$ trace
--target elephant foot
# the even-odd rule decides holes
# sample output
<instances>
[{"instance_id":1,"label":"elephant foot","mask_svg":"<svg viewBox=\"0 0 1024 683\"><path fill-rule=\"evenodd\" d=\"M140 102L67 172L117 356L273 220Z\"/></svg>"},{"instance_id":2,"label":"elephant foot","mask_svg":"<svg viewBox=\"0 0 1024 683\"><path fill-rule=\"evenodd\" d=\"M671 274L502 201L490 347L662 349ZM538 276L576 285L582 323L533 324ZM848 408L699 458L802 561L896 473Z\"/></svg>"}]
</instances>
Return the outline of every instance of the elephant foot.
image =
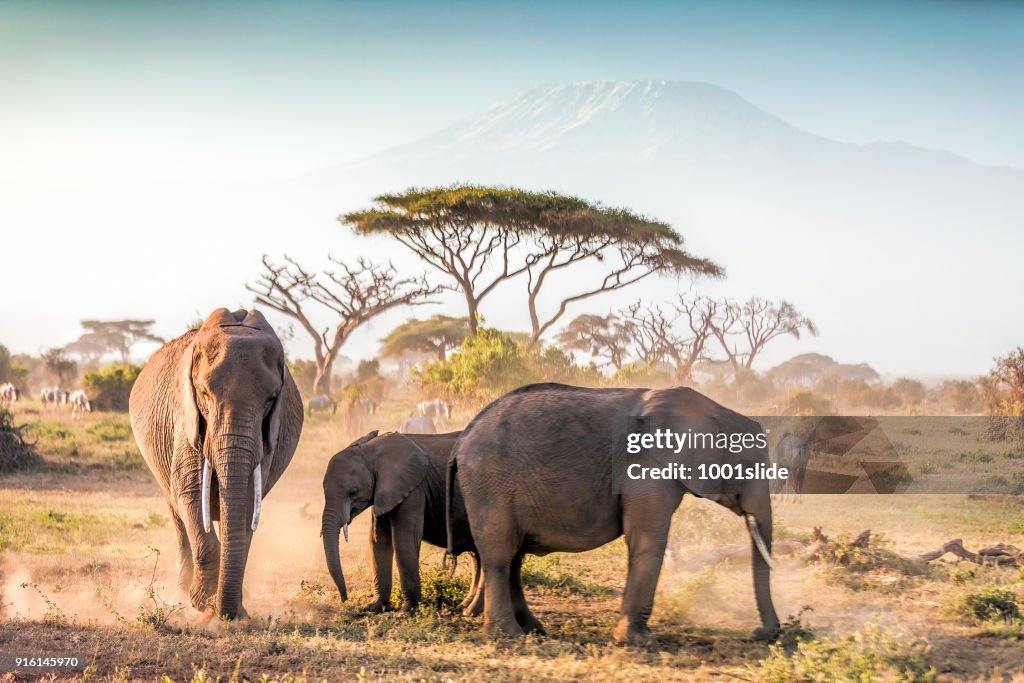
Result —
<instances>
[{"instance_id":1,"label":"elephant foot","mask_svg":"<svg viewBox=\"0 0 1024 683\"><path fill-rule=\"evenodd\" d=\"M515 619L514 617L508 617L498 620L485 620L484 627L484 633L489 636L494 637L500 637L504 636L511 637L520 637L524 635L523 629Z\"/></svg>"},{"instance_id":2,"label":"elephant foot","mask_svg":"<svg viewBox=\"0 0 1024 683\"><path fill-rule=\"evenodd\" d=\"M382 600L377 600L360 608L360 611L370 613L379 614L392 610L391 604Z\"/></svg>"},{"instance_id":3,"label":"elephant foot","mask_svg":"<svg viewBox=\"0 0 1024 683\"><path fill-rule=\"evenodd\" d=\"M541 622L531 613L521 616L517 614L517 622L525 633L531 633L539 635L547 635L547 633Z\"/></svg>"},{"instance_id":4,"label":"elephant foot","mask_svg":"<svg viewBox=\"0 0 1024 683\"><path fill-rule=\"evenodd\" d=\"M404 602L398 610L399 614L406 615L415 614L418 610L418 603Z\"/></svg>"},{"instance_id":5,"label":"elephant foot","mask_svg":"<svg viewBox=\"0 0 1024 683\"><path fill-rule=\"evenodd\" d=\"M779 632L779 628L777 625L773 627L762 626L755 629L752 633L753 638L756 640L766 642L773 642L778 638Z\"/></svg>"},{"instance_id":6,"label":"elephant foot","mask_svg":"<svg viewBox=\"0 0 1024 683\"><path fill-rule=\"evenodd\" d=\"M620 618L613 635L616 642L626 644L639 642L646 639L649 632L646 626L637 623L628 616L624 616Z\"/></svg>"}]
</instances>

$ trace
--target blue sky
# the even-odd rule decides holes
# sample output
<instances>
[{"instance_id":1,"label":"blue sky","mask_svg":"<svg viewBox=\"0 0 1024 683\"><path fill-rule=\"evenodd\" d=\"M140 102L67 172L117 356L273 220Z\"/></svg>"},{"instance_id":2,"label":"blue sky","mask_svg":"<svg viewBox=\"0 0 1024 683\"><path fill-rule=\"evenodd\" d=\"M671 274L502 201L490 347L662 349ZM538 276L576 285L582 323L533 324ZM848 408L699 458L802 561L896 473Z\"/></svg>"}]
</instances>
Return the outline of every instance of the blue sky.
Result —
<instances>
[{"instance_id":1,"label":"blue sky","mask_svg":"<svg viewBox=\"0 0 1024 683\"><path fill-rule=\"evenodd\" d=\"M982 163L1024 166L1024 2L935 2L497 3L125 2L33 2L0 4L0 87L5 111L0 120L0 147L6 149L0 182L72 180L83 175L127 181L277 177L359 157L420 136L521 89L544 83L598 79L669 79L707 81L726 87L802 129L844 141L904 140L926 147L948 149Z\"/></svg>"}]
</instances>

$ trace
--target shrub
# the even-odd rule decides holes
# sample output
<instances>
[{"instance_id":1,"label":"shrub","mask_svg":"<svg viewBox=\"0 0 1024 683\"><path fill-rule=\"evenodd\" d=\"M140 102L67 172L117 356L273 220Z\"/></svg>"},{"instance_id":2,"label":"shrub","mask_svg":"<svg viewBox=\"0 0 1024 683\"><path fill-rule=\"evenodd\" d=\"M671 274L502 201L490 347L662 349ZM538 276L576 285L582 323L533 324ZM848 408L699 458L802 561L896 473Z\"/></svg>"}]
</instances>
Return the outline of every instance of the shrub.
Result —
<instances>
[{"instance_id":1,"label":"shrub","mask_svg":"<svg viewBox=\"0 0 1024 683\"><path fill-rule=\"evenodd\" d=\"M1008 622L1022 618L1017 595L1012 589L990 586L980 590L967 593L961 598L956 610L961 616L973 621L1001 621Z\"/></svg>"},{"instance_id":2,"label":"shrub","mask_svg":"<svg viewBox=\"0 0 1024 683\"><path fill-rule=\"evenodd\" d=\"M5 409L0 408L0 472L10 472L35 467L43 461L32 444L25 442L21 428L15 425L11 413Z\"/></svg>"},{"instance_id":3,"label":"shrub","mask_svg":"<svg viewBox=\"0 0 1024 683\"><path fill-rule=\"evenodd\" d=\"M509 334L490 328L480 328L476 336L465 340L457 351L453 352L447 360L428 363L419 373L421 385L431 394L438 394L472 403L485 403L521 385L537 381L537 377L527 362L523 347Z\"/></svg>"},{"instance_id":4,"label":"shrub","mask_svg":"<svg viewBox=\"0 0 1024 683\"><path fill-rule=\"evenodd\" d=\"M647 387L663 387L672 385L672 379L669 373L660 370L652 363L635 362L624 365L615 372L610 379L610 383L616 386Z\"/></svg>"},{"instance_id":5,"label":"shrub","mask_svg":"<svg viewBox=\"0 0 1024 683\"><path fill-rule=\"evenodd\" d=\"M789 392L782 401L779 407L779 414L787 416L817 416L834 414L831 401L827 397L820 396L809 390L797 389Z\"/></svg>"},{"instance_id":6,"label":"shrub","mask_svg":"<svg viewBox=\"0 0 1024 683\"><path fill-rule=\"evenodd\" d=\"M132 387L142 369L141 366L129 364L110 364L94 372L85 373L83 382L94 408L102 410L127 411L129 398Z\"/></svg>"},{"instance_id":7,"label":"shrub","mask_svg":"<svg viewBox=\"0 0 1024 683\"><path fill-rule=\"evenodd\" d=\"M868 627L860 632L823 640L802 640L797 643L795 652L790 656L782 645L772 645L769 656L753 671L757 680L769 682L816 681L872 681L876 680L925 682L936 680L936 672L928 663L930 648L922 641L904 642L885 635L878 627Z\"/></svg>"}]
</instances>

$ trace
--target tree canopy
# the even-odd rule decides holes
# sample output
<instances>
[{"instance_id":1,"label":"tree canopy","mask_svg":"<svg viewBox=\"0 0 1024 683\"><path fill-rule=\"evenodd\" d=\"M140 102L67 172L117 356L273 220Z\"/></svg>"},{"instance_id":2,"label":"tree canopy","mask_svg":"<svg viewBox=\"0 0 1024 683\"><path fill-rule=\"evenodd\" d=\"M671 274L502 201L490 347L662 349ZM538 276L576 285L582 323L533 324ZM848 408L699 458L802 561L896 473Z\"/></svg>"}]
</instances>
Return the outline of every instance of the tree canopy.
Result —
<instances>
[{"instance_id":1,"label":"tree canopy","mask_svg":"<svg viewBox=\"0 0 1024 683\"><path fill-rule=\"evenodd\" d=\"M78 356L87 365L95 365L106 354L116 354L122 363L127 363L133 346L144 341L163 343L164 339L154 334L151 330L155 320L115 320L111 321L91 320L84 320L80 323L85 332L77 339L64 347L64 351Z\"/></svg>"},{"instance_id":2,"label":"tree canopy","mask_svg":"<svg viewBox=\"0 0 1024 683\"><path fill-rule=\"evenodd\" d=\"M696 257L683 250L683 238L667 224L635 213L552 192L535 192L514 188L467 185L413 189L403 193L379 195L374 207L341 215L340 220L361 235L387 234L453 281L466 299L470 335L476 334L481 302L501 283L522 274L527 274L527 304L532 326L531 338L535 341L563 315L570 304L605 292L621 289L655 273L721 275L721 267L707 260ZM544 315L540 311L541 292L550 275L585 260L602 265L594 281L574 280L571 292L561 288L554 310Z\"/></svg>"},{"instance_id":3,"label":"tree canopy","mask_svg":"<svg viewBox=\"0 0 1024 683\"><path fill-rule=\"evenodd\" d=\"M426 320L411 319L395 327L382 341L380 355L385 358L399 356L405 353L430 353L436 356L438 360L444 360L448 351L458 347L467 336L467 319L437 314Z\"/></svg>"}]
</instances>

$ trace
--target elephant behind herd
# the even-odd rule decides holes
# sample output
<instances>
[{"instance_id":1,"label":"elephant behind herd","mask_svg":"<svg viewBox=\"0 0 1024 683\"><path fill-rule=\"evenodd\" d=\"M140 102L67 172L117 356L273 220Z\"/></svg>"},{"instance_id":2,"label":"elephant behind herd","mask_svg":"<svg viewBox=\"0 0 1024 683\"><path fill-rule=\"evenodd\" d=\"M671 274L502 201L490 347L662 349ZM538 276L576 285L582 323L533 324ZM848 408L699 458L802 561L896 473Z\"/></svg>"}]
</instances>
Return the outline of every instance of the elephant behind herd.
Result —
<instances>
[{"instance_id":1,"label":"elephant behind herd","mask_svg":"<svg viewBox=\"0 0 1024 683\"><path fill-rule=\"evenodd\" d=\"M587 551L625 535L628 552L628 572L615 639L630 641L646 631L673 515L687 489L682 483L636 492L613 480L617 445L610 426L631 417L643 424L655 416L687 415L725 432L761 433L760 426L690 389L591 389L541 383L517 389L487 405L462 432L432 435L371 432L332 456L323 481L325 502L321 529L326 563L343 601L348 595L340 558L339 537L357 514L373 506L371 541L376 599L365 608L378 612L390 608L392 558L397 559L404 609L414 609L420 594L418 563L421 540L445 548L453 555L469 551L476 561L473 585L462 607L468 615L483 612L488 633L515 635L544 629L526 604L520 571L525 554ZM130 404L131 423L142 454L164 492L180 545L178 585L199 612L228 619L245 616L240 593L250 542L259 522L261 504L292 459L303 424L303 404L285 361L280 340L260 312L215 310L201 327L168 343L153 355L133 388ZM779 624L770 596L771 503L766 484L742 490L698 491L746 519L751 538L754 589L761 623L757 636L772 637ZM219 519L220 537L211 527Z\"/></svg>"}]
</instances>

